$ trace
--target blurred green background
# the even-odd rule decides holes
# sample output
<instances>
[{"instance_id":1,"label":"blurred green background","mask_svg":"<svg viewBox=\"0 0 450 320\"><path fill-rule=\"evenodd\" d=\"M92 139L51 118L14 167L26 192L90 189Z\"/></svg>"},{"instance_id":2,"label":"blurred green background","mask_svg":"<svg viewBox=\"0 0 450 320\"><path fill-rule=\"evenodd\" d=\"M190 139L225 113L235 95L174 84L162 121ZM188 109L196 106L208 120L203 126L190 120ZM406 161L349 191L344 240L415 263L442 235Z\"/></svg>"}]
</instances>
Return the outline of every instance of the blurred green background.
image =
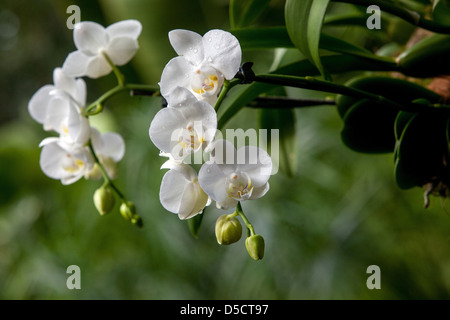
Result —
<instances>
[{"instance_id":1,"label":"blurred green background","mask_svg":"<svg viewBox=\"0 0 450 320\"><path fill-rule=\"evenodd\" d=\"M159 185L165 171L158 170L163 161L147 135L150 122L160 107L160 98L118 96L107 103L104 113L92 119L101 131L113 130L122 134L126 142L126 155L120 163L117 184L135 204L144 221L144 228L139 229L124 221L117 209L102 218L93 207L92 195L102 182L82 180L68 187L45 176L39 168L39 142L50 134L30 118L26 105L36 89L51 82L53 69L62 65L68 53L74 50L72 32L66 26L68 4L77 4L81 9L81 19L96 21L106 26L120 20L133 18L140 20L144 28L139 40L141 48L130 64L122 69L128 81L156 84L165 65L175 54L167 38L167 32L178 27L202 33L214 28L228 29L228 0L159 0L49 1L2 0L0 10L0 299L446 299L450 297L450 216L447 202L433 197L430 208L423 209L423 190L399 190L393 179L393 155L364 155L349 150L340 141L341 120L332 106L297 110L296 173L292 179L280 173L270 178L271 190L262 200L244 202L244 210L257 231L266 239L265 258L255 263L247 254L243 239L231 246L223 247L217 244L214 234L214 222L222 212L212 207L206 210L198 240L191 236L187 224L162 208L159 199ZM373 31L373 38L358 38L352 28L339 28L332 31L343 37L357 41L372 49L389 40L402 46L412 30L400 24L393 30ZM283 25L283 1L272 1L258 23L266 25ZM97 80L87 79L89 102L116 84L113 74ZM258 110L246 109L228 124L231 129L257 127ZM255 70L268 71L274 56L272 51L260 52L244 52L244 61L256 61ZM366 287L367 269L372 264L381 268L381 290L370 290ZM66 268L77 264L81 269L81 290L68 290ZM352 75L342 75L343 80Z\"/></svg>"}]
</instances>

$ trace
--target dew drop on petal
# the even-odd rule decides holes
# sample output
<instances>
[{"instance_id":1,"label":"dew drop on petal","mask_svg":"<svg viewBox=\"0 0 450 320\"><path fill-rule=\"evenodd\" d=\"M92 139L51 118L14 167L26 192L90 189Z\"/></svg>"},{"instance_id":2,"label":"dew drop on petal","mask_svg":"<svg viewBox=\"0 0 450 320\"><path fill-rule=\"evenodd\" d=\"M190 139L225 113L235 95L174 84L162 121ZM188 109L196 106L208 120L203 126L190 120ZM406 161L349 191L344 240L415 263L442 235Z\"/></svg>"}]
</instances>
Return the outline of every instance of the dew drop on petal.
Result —
<instances>
[{"instance_id":1,"label":"dew drop on petal","mask_svg":"<svg viewBox=\"0 0 450 320\"><path fill-rule=\"evenodd\" d=\"M193 50L194 54L195 54L199 51L196 49Z\"/></svg>"}]
</instances>

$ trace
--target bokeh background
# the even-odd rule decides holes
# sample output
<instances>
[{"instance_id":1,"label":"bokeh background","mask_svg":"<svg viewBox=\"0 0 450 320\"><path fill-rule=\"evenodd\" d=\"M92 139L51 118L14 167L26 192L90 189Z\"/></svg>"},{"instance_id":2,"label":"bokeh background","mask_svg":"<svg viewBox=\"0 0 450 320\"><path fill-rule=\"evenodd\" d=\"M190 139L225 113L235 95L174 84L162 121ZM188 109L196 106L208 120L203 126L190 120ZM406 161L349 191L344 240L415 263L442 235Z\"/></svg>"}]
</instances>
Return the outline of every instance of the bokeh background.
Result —
<instances>
[{"instance_id":1,"label":"bokeh background","mask_svg":"<svg viewBox=\"0 0 450 320\"><path fill-rule=\"evenodd\" d=\"M160 98L117 96L108 102L104 112L92 119L101 131L115 131L122 134L126 142L126 155L119 165L118 185L135 204L144 220L144 228L139 229L126 222L116 209L102 218L93 207L92 195L102 182L81 180L69 187L47 177L39 169L39 142L50 134L30 118L27 109L28 101L36 90L52 81L52 70L62 65L68 53L75 50L71 31L66 26L66 8L73 3L81 7L81 20L91 20L107 25L120 20L133 18L141 21L144 29L139 39L141 48L130 64L122 68L129 82L156 84L165 65L175 54L167 38L168 31L178 28L193 30L201 34L213 28L229 29L228 1L224 0L110 0L98 1L2 0L0 4L0 299L446 299L450 297L450 209L447 201L433 197L429 209L423 209L423 190L399 190L393 178L393 155L362 155L346 148L340 140L341 121L334 107L327 106L296 110L295 173L291 178L281 172L270 179L271 190L263 199L244 203L244 210L257 231L267 240L264 260L255 262L247 254L243 239L231 246L218 246L214 234L214 222L222 212L212 207L206 210L198 239L191 236L187 223L162 208L158 194L163 171L159 169L163 161L148 137L148 128L161 103ZM356 28L336 28L333 32L373 50L381 43L403 46L412 32L411 28L399 22L396 27L373 32L373 37L359 37ZM283 0L271 1L257 25L283 25ZM274 57L273 51L244 52L244 61L255 61L255 70L268 72ZM116 84L113 74L97 80L87 79L89 102ZM246 108L229 123L230 128L249 128L257 126L258 110ZM381 290L370 290L366 287L367 269L372 264L381 268ZM77 264L81 269L81 290L68 290L66 268ZM296 91L292 94L308 96L310 92ZM343 81L354 74L340 75ZM343 6L337 6L336 10L348 10Z\"/></svg>"}]
</instances>

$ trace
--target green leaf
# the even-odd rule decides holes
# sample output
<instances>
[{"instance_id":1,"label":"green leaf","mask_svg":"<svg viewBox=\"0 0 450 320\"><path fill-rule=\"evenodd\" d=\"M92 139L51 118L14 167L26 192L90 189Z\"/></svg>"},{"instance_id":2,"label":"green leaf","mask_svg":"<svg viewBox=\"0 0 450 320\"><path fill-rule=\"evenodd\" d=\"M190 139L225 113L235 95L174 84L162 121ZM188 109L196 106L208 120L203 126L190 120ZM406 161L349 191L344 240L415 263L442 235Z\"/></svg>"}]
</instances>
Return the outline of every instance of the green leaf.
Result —
<instances>
[{"instance_id":1,"label":"green leaf","mask_svg":"<svg viewBox=\"0 0 450 320\"><path fill-rule=\"evenodd\" d=\"M393 152L395 145L395 138L393 126L398 111L385 106L382 104L364 99L355 103L346 113L344 119L344 127L341 133L341 139L346 146L355 151L366 153L384 153Z\"/></svg>"},{"instance_id":2,"label":"green leaf","mask_svg":"<svg viewBox=\"0 0 450 320\"><path fill-rule=\"evenodd\" d=\"M221 110L226 110L219 114L218 128L222 129L230 119L234 116L243 108L261 94L270 90L277 86L274 85L261 83L254 83L247 85L241 85L233 88L222 104ZM373 61L359 57L344 55L331 55L323 57L323 63L331 73L336 73L347 72L359 70L372 71L386 71L393 70L391 65L383 63L379 61ZM303 60L284 66L272 73L277 74L281 74L303 76L310 75L317 75L318 71L309 60Z\"/></svg>"},{"instance_id":3,"label":"green leaf","mask_svg":"<svg viewBox=\"0 0 450 320\"><path fill-rule=\"evenodd\" d=\"M423 113L415 116L408 121L398 142L398 148L395 160L395 176L398 186L403 189L407 189L416 186L422 186L429 182L438 181L444 181L448 184L448 169L447 165L449 149L447 135L447 130L448 118L440 114L432 113Z\"/></svg>"},{"instance_id":4,"label":"green leaf","mask_svg":"<svg viewBox=\"0 0 450 320\"><path fill-rule=\"evenodd\" d=\"M361 57L374 60L381 61L388 63L390 63L393 67L396 66L395 59L390 57L379 56L363 48L348 42L336 37L322 33L320 43L320 48L327 50Z\"/></svg>"},{"instance_id":5,"label":"green leaf","mask_svg":"<svg viewBox=\"0 0 450 320\"><path fill-rule=\"evenodd\" d=\"M252 28L236 29L229 31L237 37L240 43L242 50L256 50L261 49L286 48L293 48L295 47L290 38L285 27L270 27L266 28Z\"/></svg>"},{"instance_id":6,"label":"green leaf","mask_svg":"<svg viewBox=\"0 0 450 320\"><path fill-rule=\"evenodd\" d=\"M408 124L417 113L416 113L401 111L398 115L395 121L394 130L396 140L401 140L401 137L404 131Z\"/></svg>"},{"instance_id":7,"label":"green leaf","mask_svg":"<svg viewBox=\"0 0 450 320\"><path fill-rule=\"evenodd\" d=\"M314 64L325 79L330 79L330 76L328 72L322 64L319 52L319 46L322 24L329 1L330 0L287 0L285 7L285 19L287 30L292 41L299 50Z\"/></svg>"},{"instance_id":8,"label":"green leaf","mask_svg":"<svg viewBox=\"0 0 450 320\"><path fill-rule=\"evenodd\" d=\"M390 106L378 101L356 98L342 95L338 95L336 100L339 114L344 119L344 127L341 133L341 137L344 143L350 148L358 152L375 153L397 152L396 145L396 139L401 133L408 120L406 116L410 113L403 113L401 117L398 116L398 110ZM423 87L413 83L403 80L386 77L375 76L359 76L347 82L346 86L353 88L362 90L383 96L401 104L406 104L418 99L436 102L439 100L439 96Z\"/></svg>"},{"instance_id":9,"label":"green leaf","mask_svg":"<svg viewBox=\"0 0 450 320\"><path fill-rule=\"evenodd\" d=\"M433 15L433 20L438 23L445 26L450 26L450 0L435 0L433 4L433 10L432 17Z\"/></svg>"},{"instance_id":10,"label":"green leaf","mask_svg":"<svg viewBox=\"0 0 450 320\"><path fill-rule=\"evenodd\" d=\"M396 140L396 144L394 152L394 156L395 162L397 162L399 145L402 138L402 136L405 131L405 130L414 117L417 116L417 113L406 112L401 110L398 114L394 124L394 132Z\"/></svg>"},{"instance_id":11,"label":"green leaf","mask_svg":"<svg viewBox=\"0 0 450 320\"><path fill-rule=\"evenodd\" d=\"M296 153L295 135L296 115L294 109L261 109L259 116L259 125L260 129L267 129L268 135L268 150L272 150L271 145L271 137L270 130L275 129L279 129L279 150L275 150L278 152L278 162L280 171L284 172L287 176L292 177L295 173L297 151ZM272 160L276 159L275 155L271 154Z\"/></svg>"},{"instance_id":12,"label":"green leaf","mask_svg":"<svg viewBox=\"0 0 450 320\"><path fill-rule=\"evenodd\" d=\"M417 99L424 99L429 101L432 103L437 103L441 97L433 92L417 84L404 80L382 76L367 76L363 75L354 78L348 81L345 85L349 87L366 91L375 94L383 96L399 103L409 103ZM346 116L346 112L360 99L343 95L338 95L336 102L337 102L339 115L343 118Z\"/></svg>"},{"instance_id":13,"label":"green leaf","mask_svg":"<svg viewBox=\"0 0 450 320\"><path fill-rule=\"evenodd\" d=\"M232 29L239 28L252 24L260 15L266 8L270 1L271 0L238 0L240 1L230 0L230 24Z\"/></svg>"},{"instance_id":14,"label":"green leaf","mask_svg":"<svg viewBox=\"0 0 450 320\"><path fill-rule=\"evenodd\" d=\"M433 77L444 74L450 74L450 63L448 63L448 58L450 55L450 35L434 34L420 41L406 50L397 58L400 69L400 71L406 75L416 77Z\"/></svg>"},{"instance_id":15,"label":"green leaf","mask_svg":"<svg viewBox=\"0 0 450 320\"><path fill-rule=\"evenodd\" d=\"M202 214L198 214L195 216L189 219L188 218L188 223L189 229L191 233L194 238L198 238L198 234L200 229L201 223L203 219L204 211Z\"/></svg>"},{"instance_id":16,"label":"green leaf","mask_svg":"<svg viewBox=\"0 0 450 320\"><path fill-rule=\"evenodd\" d=\"M239 15L240 9L239 4L242 2L235 0L230 0L229 11L229 17L231 29L235 29L237 26L237 22L239 19Z\"/></svg>"},{"instance_id":17,"label":"green leaf","mask_svg":"<svg viewBox=\"0 0 450 320\"><path fill-rule=\"evenodd\" d=\"M238 38L243 50L270 49L283 47L284 48L293 48L295 47L285 27L271 27L267 28L254 28L238 29L230 31ZM355 45L346 41L330 35L322 33L320 37L320 41L319 45L321 49L341 53L357 56L390 64L393 67L397 67L394 58L389 57L379 56L361 47Z\"/></svg>"}]
</instances>

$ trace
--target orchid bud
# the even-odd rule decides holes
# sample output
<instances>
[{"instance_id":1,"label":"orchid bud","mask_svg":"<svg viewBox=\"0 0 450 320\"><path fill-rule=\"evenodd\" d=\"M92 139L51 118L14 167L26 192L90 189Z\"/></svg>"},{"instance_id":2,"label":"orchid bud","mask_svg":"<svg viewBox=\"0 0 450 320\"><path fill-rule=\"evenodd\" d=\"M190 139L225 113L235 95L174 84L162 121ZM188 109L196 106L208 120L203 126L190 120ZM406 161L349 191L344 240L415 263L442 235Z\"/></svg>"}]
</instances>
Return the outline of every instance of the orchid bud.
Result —
<instances>
[{"instance_id":1,"label":"orchid bud","mask_svg":"<svg viewBox=\"0 0 450 320\"><path fill-rule=\"evenodd\" d=\"M129 220L127 221L132 221L133 218L136 214L136 209L133 203L128 201L127 202L123 202L120 207L120 212L124 219Z\"/></svg>"},{"instance_id":2,"label":"orchid bud","mask_svg":"<svg viewBox=\"0 0 450 320\"><path fill-rule=\"evenodd\" d=\"M238 219L232 215L224 215L220 216L217 220L215 228L216 237L219 244L224 245L228 245L237 242L241 238L242 232L242 227Z\"/></svg>"},{"instance_id":3,"label":"orchid bud","mask_svg":"<svg viewBox=\"0 0 450 320\"><path fill-rule=\"evenodd\" d=\"M264 251L265 245L263 237L259 235L254 235L246 238L245 245L247 250L250 256L255 260L261 260L264 256Z\"/></svg>"},{"instance_id":4,"label":"orchid bud","mask_svg":"<svg viewBox=\"0 0 450 320\"><path fill-rule=\"evenodd\" d=\"M141 217L137 214L136 215L136 210L135 206L132 202L128 201L122 203L120 208L120 212L123 217L124 218L129 221L133 224L139 227L143 227L143 221Z\"/></svg>"},{"instance_id":5,"label":"orchid bud","mask_svg":"<svg viewBox=\"0 0 450 320\"><path fill-rule=\"evenodd\" d=\"M96 190L93 197L94 203L95 206L101 215L105 215L110 212L113 208L115 203L115 198L112 192L109 187L102 186Z\"/></svg>"}]
</instances>

